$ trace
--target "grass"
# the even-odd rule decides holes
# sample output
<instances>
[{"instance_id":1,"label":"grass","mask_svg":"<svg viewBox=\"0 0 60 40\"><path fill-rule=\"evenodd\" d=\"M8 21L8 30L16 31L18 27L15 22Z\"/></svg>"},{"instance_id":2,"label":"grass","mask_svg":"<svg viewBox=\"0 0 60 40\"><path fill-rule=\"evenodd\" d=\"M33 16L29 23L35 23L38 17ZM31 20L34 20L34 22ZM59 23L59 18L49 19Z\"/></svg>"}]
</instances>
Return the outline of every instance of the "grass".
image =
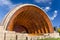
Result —
<instances>
[{"instance_id":1,"label":"grass","mask_svg":"<svg viewBox=\"0 0 60 40\"><path fill-rule=\"evenodd\" d=\"M36 39L39 40L60 40L60 38L46 38L44 39Z\"/></svg>"}]
</instances>

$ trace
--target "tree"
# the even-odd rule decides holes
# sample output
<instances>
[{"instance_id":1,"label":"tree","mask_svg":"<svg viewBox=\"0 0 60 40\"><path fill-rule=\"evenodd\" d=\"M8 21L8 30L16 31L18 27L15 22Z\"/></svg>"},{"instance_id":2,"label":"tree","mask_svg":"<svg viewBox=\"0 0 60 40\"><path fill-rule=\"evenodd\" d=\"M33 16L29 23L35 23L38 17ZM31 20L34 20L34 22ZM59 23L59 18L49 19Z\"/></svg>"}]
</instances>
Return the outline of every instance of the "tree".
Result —
<instances>
[{"instance_id":1,"label":"tree","mask_svg":"<svg viewBox=\"0 0 60 40\"><path fill-rule=\"evenodd\" d=\"M59 36L60 34L60 27L59 29L58 27L57 32L59 32Z\"/></svg>"}]
</instances>

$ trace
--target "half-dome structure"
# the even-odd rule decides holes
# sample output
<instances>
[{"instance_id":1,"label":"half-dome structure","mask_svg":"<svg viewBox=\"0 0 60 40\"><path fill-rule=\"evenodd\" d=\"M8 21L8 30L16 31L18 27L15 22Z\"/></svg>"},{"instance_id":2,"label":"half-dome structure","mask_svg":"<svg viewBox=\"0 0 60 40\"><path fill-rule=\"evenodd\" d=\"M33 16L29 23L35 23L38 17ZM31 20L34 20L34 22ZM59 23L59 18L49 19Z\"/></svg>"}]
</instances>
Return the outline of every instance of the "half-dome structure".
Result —
<instances>
[{"instance_id":1,"label":"half-dome structure","mask_svg":"<svg viewBox=\"0 0 60 40\"><path fill-rule=\"evenodd\" d=\"M5 31L6 30L18 32L23 33L41 33L39 34L44 33L42 34L46 33L50 33L54 32L51 22L48 17L47 15L43 10L36 6L31 4L22 4L24 5L20 5L16 7L8 13L5 17L5 18L2 23L4 26Z\"/></svg>"}]
</instances>

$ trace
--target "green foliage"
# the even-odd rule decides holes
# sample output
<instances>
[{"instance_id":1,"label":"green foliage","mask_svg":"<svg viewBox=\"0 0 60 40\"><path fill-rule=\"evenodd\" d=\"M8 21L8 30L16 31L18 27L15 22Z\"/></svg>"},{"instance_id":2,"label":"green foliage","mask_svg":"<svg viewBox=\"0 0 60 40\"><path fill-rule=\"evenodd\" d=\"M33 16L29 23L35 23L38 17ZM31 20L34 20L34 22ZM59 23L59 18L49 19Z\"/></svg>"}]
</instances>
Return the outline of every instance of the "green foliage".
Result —
<instances>
[{"instance_id":1,"label":"green foliage","mask_svg":"<svg viewBox=\"0 0 60 40\"><path fill-rule=\"evenodd\" d=\"M60 28L59 28L57 30L60 34Z\"/></svg>"},{"instance_id":2,"label":"green foliage","mask_svg":"<svg viewBox=\"0 0 60 40\"><path fill-rule=\"evenodd\" d=\"M60 38L46 38L44 39L36 39L39 40L60 40Z\"/></svg>"}]
</instances>

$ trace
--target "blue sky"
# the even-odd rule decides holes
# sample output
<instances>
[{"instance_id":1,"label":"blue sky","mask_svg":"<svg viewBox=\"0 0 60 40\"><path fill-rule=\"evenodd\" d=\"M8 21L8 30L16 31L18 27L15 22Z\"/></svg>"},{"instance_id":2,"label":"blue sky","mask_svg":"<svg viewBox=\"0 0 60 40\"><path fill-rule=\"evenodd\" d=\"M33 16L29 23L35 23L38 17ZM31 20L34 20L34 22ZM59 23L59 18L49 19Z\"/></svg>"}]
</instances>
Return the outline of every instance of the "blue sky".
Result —
<instances>
[{"instance_id":1,"label":"blue sky","mask_svg":"<svg viewBox=\"0 0 60 40\"><path fill-rule=\"evenodd\" d=\"M53 26L60 26L60 0L0 0L0 22L1 22L5 15L12 9L17 5L20 4L21 5L22 4L26 4L26 3L30 4L34 4L38 6L44 10L47 14L49 17L51 21Z\"/></svg>"}]
</instances>

